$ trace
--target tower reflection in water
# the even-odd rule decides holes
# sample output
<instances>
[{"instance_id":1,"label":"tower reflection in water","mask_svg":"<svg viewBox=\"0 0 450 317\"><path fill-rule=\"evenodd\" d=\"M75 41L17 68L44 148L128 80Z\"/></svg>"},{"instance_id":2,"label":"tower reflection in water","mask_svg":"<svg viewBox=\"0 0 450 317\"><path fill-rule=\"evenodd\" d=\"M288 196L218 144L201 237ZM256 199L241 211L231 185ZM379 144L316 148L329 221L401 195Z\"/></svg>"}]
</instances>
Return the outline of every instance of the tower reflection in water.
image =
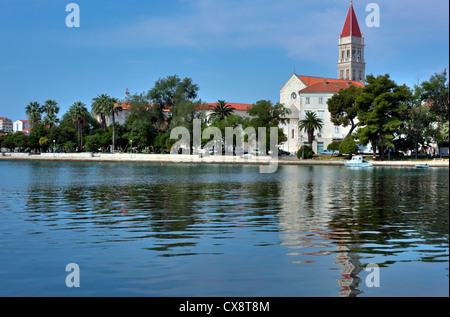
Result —
<instances>
[{"instance_id":1,"label":"tower reflection in water","mask_svg":"<svg viewBox=\"0 0 450 317\"><path fill-rule=\"evenodd\" d=\"M340 226L335 214L343 206L337 206L335 197L339 197L336 192L336 188L342 190L348 188L351 192L348 199L354 199L354 191L350 184L339 186L332 182L323 182L314 175L314 168L305 168L302 174L303 178L293 178L291 183L281 185L282 189L280 193L283 203L279 215L281 244L290 250L286 255L296 257L291 263L310 265L322 265L316 262L321 258L321 263L329 261L323 258L333 256L335 260L330 260L329 269L334 270L338 269L333 264L340 267L340 276L337 276L337 283L340 288L338 292L340 297L354 297L365 292L358 289L362 280L357 276L363 269L360 262L361 256L351 250L357 250L359 246L352 241L352 232L350 228Z\"/></svg>"},{"instance_id":2,"label":"tower reflection in water","mask_svg":"<svg viewBox=\"0 0 450 317\"><path fill-rule=\"evenodd\" d=\"M340 273L342 277L338 279L338 285L342 288L339 292L341 297L355 297L360 294L365 293L358 289L361 279L357 275L363 270L359 259L362 257L357 254L358 253L350 252L350 248L345 244L341 244L337 246L338 253L334 256L336 260L335 264L342 267Z\"/></svg>"}]
</instances>

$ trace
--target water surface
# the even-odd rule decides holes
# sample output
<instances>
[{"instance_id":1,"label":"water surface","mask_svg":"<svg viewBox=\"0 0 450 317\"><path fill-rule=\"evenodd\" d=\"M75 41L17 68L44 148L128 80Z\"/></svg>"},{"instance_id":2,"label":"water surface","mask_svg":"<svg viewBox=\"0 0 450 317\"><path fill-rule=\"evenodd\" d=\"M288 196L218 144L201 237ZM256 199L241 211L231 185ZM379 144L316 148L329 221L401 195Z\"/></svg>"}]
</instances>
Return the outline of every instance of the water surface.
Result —
<instances>
[{"instance_id":1,"label":"water surface","mask_svg":"<svg viewBox=\"0 0 450 317\"><path fill-rule=\"evenodd\" d=\"M8 162L0 162L0 264L0 296L362 296L449 296L449 225L449 174L446 168L415 169L411 168L385 168L355 169L333 166L280 166L275 174L259 174L259 166L243 165L167 165L128 163ZM67 263L77 263L80 268L80 288L68 288L65 283ZM372 271L366 271L367 265L375 263L380 269L380 287L369 287L366 281Z\"/></svg>"}]
</instances>

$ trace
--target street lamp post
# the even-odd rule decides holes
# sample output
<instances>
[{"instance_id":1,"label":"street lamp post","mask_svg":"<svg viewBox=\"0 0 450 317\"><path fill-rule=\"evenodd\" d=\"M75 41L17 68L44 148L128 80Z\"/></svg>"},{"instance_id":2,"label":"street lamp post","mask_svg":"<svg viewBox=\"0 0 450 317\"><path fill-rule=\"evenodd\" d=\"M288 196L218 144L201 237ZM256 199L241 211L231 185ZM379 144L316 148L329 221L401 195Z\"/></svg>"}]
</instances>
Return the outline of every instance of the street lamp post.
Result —
<instances>
[{"instance_id":1,"label":"street lamp post","mask_svg":"<svg viewBox=\"0 0 450 317\"><path fill-rule=\"evenodd\" d=\"M132 140L130 140L131 145L130 146L130 157L132 157Z\"/></svg>"},{"instance_id":2,"label":"street lamp post","mask_svg":"<svg viewBox=\"0 0 450 317\"><path fill-rule=\"evenodd\" d=\"M53 153L55 157L56 147L55 142L57 141L53 140L53 146L54 144L53 149Z\"/></svg>"}]
</instances>

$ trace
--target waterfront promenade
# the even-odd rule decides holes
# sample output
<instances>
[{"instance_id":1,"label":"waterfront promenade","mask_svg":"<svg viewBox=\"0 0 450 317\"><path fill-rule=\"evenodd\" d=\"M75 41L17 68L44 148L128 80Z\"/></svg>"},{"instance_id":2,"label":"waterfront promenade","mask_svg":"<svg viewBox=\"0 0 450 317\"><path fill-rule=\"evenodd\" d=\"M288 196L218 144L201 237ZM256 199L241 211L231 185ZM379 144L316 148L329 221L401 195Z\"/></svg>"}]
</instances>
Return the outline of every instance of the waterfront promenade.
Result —
<instances>
[{"instance_id":1,"label":"waterfront promenade","mask_svg":"<svg viewBox=\"0 0 450 317\"><path fill-rule=\"evenodd\" d=\"M121 162L158 163L162 164L169 163L215 164L268 164L291 165L329 165L340 166L344 164L345 159L339 159L329 160L318 157L306 160L300 160L295 157L281 157L277 159L273 159L269 156L250 156L246 157L232 156L217 156L201 157L198 155L190 155L154 154L118 153L114 154L108 153L43 153L39 154L19 153L2 153L0 156L0 161L65 161L106 162ZM396 161L392 160L386 161L370 161L375 166L412 167L418 163L422 164L426 163L431 167L449 167L449 159L435 159L437 160L419 161Z\"/></svg>"}]
</instances>

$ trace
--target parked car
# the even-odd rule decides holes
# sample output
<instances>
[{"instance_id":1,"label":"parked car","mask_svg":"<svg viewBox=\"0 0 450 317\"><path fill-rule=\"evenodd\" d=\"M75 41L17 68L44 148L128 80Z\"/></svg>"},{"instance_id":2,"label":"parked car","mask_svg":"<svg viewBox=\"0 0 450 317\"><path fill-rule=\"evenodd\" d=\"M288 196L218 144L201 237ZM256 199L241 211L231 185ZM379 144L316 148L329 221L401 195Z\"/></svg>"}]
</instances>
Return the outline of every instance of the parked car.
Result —
<instances>
[{"instance_id":1,"label":"parked car","mask_svg":"<svg viewBox=\"0 0 450 317\"><path fill-rule=\"evenodd\" d=\"M264 155L265 153L258 150L260 149L253 149L251 152L251 154L256 155Z\"/></svg>"},{"instance_id":2,"label":"parked car","mask_svg":"<svg viewBox=\"0 0 450 317\"><path fill-rule=\"evenodd\" d=\"M289 156L291 153L290 152L279 149L278 150L278 156Z\"/></svg>"},{"instance_id":3,"label":"parked car","mask_svg":"<svg viewBox=\"0 0 450 317\"><path fill-rule=\"evenodd\" d=\"M321 155L337 155L339 154L338 151L335 151L325 150L318 153Z\"/></svg>"}]
</instances>

